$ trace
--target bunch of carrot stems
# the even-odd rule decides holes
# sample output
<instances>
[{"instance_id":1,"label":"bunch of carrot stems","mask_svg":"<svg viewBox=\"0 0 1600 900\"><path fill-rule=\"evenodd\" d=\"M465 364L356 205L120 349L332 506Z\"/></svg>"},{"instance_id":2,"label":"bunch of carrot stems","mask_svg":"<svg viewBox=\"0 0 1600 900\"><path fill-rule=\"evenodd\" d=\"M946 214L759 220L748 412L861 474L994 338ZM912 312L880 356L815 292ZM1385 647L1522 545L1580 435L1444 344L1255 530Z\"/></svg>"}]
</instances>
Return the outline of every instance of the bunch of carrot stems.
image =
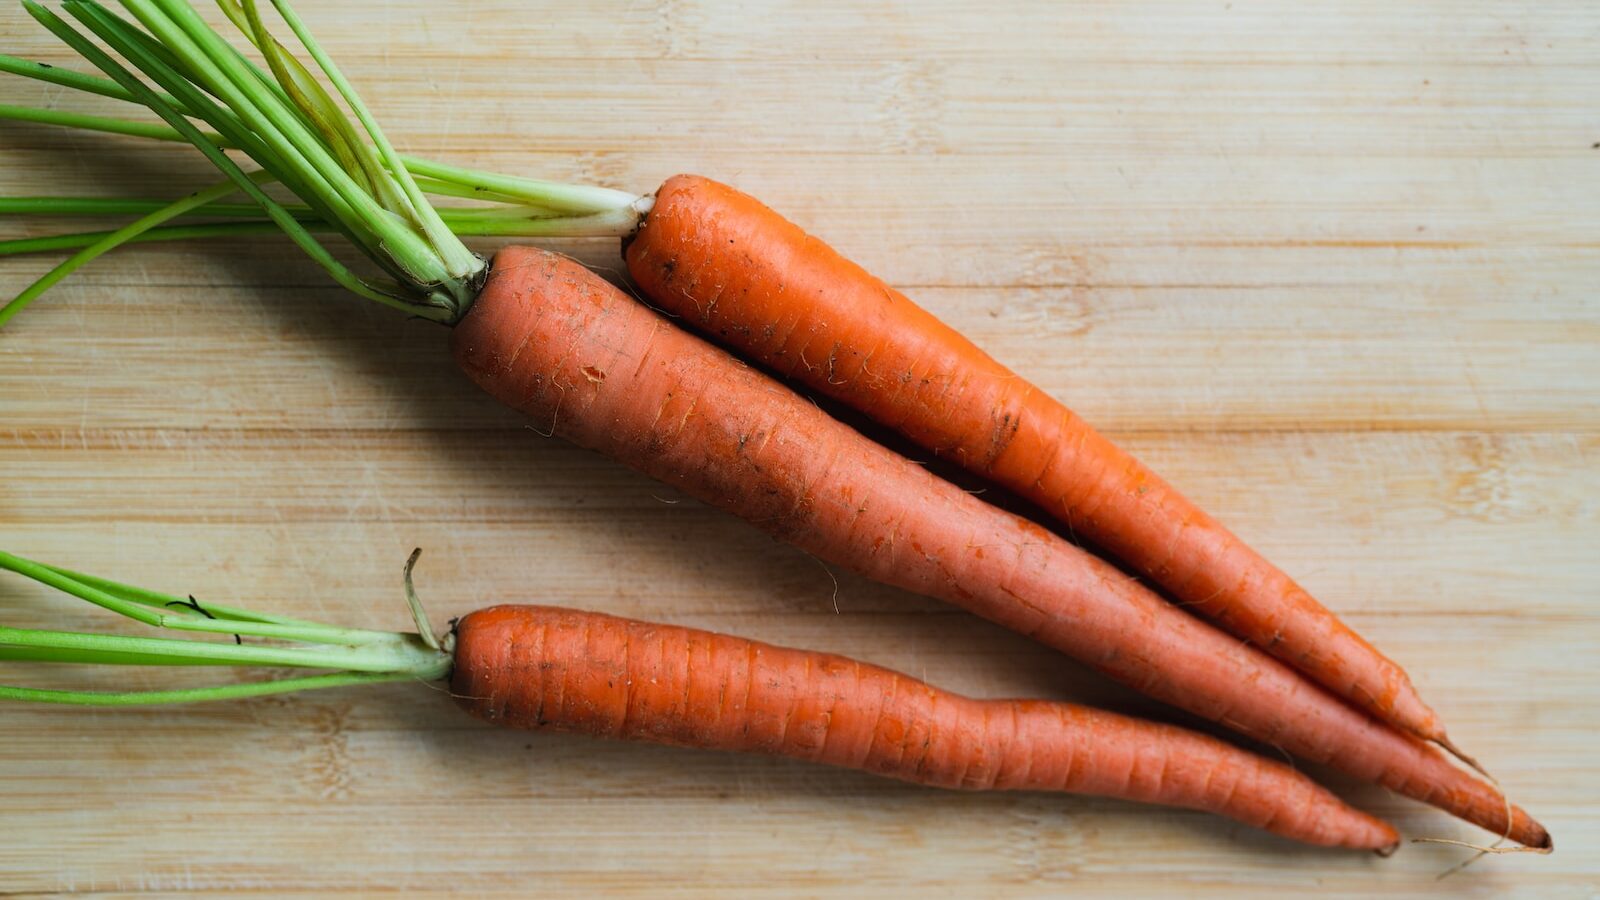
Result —
<instances>
[{"instance_id":1,"label":"bunch of carrot stems","mask_svg":"<svg viewBox=\"0 0 1600 900\"><path fill-rule=\"evenodd\" d=\"M193 143L227 176L227 180L172 202L13 197L0 203L0 214L120 215L138 211L140 218L116 231L0 242L0 255L73 248L79 251L0 309L0 327L49 287L97 256L129 241L237 235L275 229L285 233L341 285L357 295L433 320L454 321L471 301L473 280L485 267L456 235L556 236L624 234L635 225L640 197L622 192L489 173L402 156L396 152L349 83L287 4L280 5L284 18L354 113L361 133L312 74L265 30L255 4L224 0L221 7L267 59L270 75L230 46L186 4L136 0L127 6L166 43L155 44L146 33L97 3L69 0L64 6L78 21L165 90L154 89L49 10L28 0L23 4L38 21L112 78L98 78L0 54L0 70L146 106L160 116L164 125L24 107L0 106L0 118ZM358 277L331 255L312 232L338 233L380 265L387 277ZM487 206L438 211L423 194L483 200ZM307 203L285 206L262 188L279 181ZM250 219L209 225L165 226L166 222L185 217ZM262 167L248 175L224 150L241 149ZM212 74L216 95L196 87L192 72ZM219 202L240 193L253 202L245 206ZM198 118L216 130L203 132L190 118Z\"/></svg>"}]
</instances>

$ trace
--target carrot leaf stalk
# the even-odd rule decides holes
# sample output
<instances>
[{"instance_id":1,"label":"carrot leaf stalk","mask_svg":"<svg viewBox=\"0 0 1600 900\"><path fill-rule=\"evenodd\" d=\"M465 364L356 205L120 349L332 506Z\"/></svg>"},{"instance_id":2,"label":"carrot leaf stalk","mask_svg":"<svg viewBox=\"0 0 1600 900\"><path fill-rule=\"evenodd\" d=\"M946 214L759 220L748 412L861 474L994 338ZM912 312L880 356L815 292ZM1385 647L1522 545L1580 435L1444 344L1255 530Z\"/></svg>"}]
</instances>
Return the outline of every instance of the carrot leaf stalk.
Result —
<instances>
[{"instance_id":1,"label":"carrot leaf stalk","mask_svg":"<svg viewBox=\"0 0 1600 900\"><path fill-rule=\"evenodd\" d=\"M228 221L158 226L141 220L116 231L100 230L0 240L0 257L83 248L110 237L116 238L112 245L207 238L233 238L278 233L281 227L252 204L208 203L191 208L188 204L163 220L195 217L220 218ZM631 231L637 223L637 213L630 209L582 216L553 216L542 210L524 205L507 205L490 208L441 208L438 213L458 236L517 237L571 237L577 227L588 237L620 237ZM175 204L159 200L62 197L0 197L0 215L96 216L141 215L171 210ZM311 233L337 232L306 205L284 205L285 212Z\"/></svg>"},{"instance_id":2,"label":"carrot leaf stalk","mask_svg":"<svg viewBox=\"0 0 1600 900\"><path fill-rule=\"evenodd\" d=\"M55 284L79 268L106 252L149 231L164 222L236 192L239 188L230 180L194 193L180 200L158 208L122 228L102 234L92 240L86 241L76 253L38 279L0 310L0 326ZM257 183L270 180L270 173L260 171L246 177Z\"/></svg>"},{"instance_id":3,"label":"carrot leaf stalk","mask_svg":"<svg viewBox=\"0 0 1600 900\"><path fill-rule=\"evenodd\" d=\"M408 558L404 568L403 580L406 598L415 623L418 628L418 634L423 643L435 650L440 650L441 646L433 631L425 610L415 590L413 580L413 570L423 550L419 547L414 549Z\"/></svg>"},{"instance_id":4,"label":"carrot leaf stalk","mask_svg":"<svg viewBox=\"0 0 1600 900\"><path fill-rule=\"evenodd\" d=\"M266 59L265 72L228 43L183 0L121 0L133 22L90 0L66 0L63 6L78 28L32 0L22 2L34 18L109 78L101 78L0 55L0 70L146 106L164 121L160 124L17 106L0 106L0 118L186 142L197 148L229 179L224 185L143 210L144 217L115 230L0 242L0 255L66 249L79 251L0 309L0 326L58 281L98 255L126 242L283 231L339 283L360 296L435 322L455 322L464 314L478 292L487 264L461 242L460 235L617 236L628 233L648 208L648 200L626 192L495 174L402 156L393 147L361 98L291 7L282 0L272 1L333 91L269 32L255 0L218 0L223 12ZM382 269L386 277L358 276L337 260L314 234L340 234ZM166 221L195 213L247 219L222 225L165 226ZM499 206L440 210L426 195L473 198ZM236 191L253 201L253 215L207 208ZM292 210L260 189L265 182L279 182L303 202ZM7 204L7 213L60 212L34 197ZM235 149L260 168L248 174L225 149ZM95 215L92 199L66 205ZM121 61L85 36L85 30L115 52Z\"/></svg>"},{"instance_id":5,"label":"carrot leaf stalk","mask_svg":"<svg viewBox=\"0 0 1600 900\"><path fill-rule=\"evenodd\" d=\"M232 637L232 641L146 637L0 627L0 661L47 662L118 665L235 666L330 670L317 674L243 683L162 690L111 692L66 690L0 685L0 699L83 705L121 706L219 700L374 682L444 679L451 669L452 636L441 642L432 632L408 579L417 554L407 563L407 594L420 633L402 633L346 628L196 601L91 576L0 552L0 568L11 571L155 628Z\"/></svg>"}]
</instances>

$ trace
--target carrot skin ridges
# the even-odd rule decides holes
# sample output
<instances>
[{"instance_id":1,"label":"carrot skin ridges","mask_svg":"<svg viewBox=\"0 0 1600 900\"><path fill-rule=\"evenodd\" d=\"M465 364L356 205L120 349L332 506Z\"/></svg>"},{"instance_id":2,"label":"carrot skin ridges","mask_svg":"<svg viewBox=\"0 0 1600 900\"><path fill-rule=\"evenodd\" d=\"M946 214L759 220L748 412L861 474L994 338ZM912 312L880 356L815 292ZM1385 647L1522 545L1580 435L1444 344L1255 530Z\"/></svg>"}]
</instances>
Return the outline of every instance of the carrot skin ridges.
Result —
<instances>
[{"instance_id":1,"label":"carrot skin ridges","mask_svg":"<svg viewBox=\"0 0 1600 900\"><path fill-rule=\"evenodd\" d=\"M1103 561L1025 519L1003 512L860 435L778 382L671 324L570 259L531 248L509 247L497 254L485 289L452 334L452 353L462 370L489 393L529 415L536 429L594 449L729 513L822 559L887 584L945 600L1075 657L1138 690L1287 750L1436 805L1498 834L1505 826L1505 800L1495 788L1456 767L1432 747L1394 731L1331 696L1273 658L1173 606ZM1548 840L1542 828L1517 809L1511 836L1530 845Z\"/></svg>"},{"instance_id":2,"label":"carrot skin ridges","mask_svg":"<svg viewBox=\"0 0 1600 900\"><path fill-rule=\"evenodd\" d=\"M1388 824L1349 806L1289 767L1200 734L1069 704L1019 700L980 701L945 692L896 672L829 654L778 647L720 634L549 606L500 606L472 613L458 622L452 695L479 718L505 725L715 750L772 754L874 773L928 786L953 789L1054 791L1097 795L1210 811L1304 843L1386 851L1399 841Z\"/></svg>"},{"instance_id":3,"label":"carrot skin ridges","mask_svg":"<svg viewBox=\"0 0 1600 900\"><path fill-rule=\"evenodd\" d=\"M1399 666L1385 657L1276 567L1054 399L998 362L930 313L750 196L709 179L681 174L667 181L656 194L654 207L624 251L629 272L654 303L754 362L854 407L930 450L1038 504L1083 538L1105 549L1235 636L1250 640L1377 717L1427 740L1443 741L1446 733Z\"/></svg>"}]
</instances>

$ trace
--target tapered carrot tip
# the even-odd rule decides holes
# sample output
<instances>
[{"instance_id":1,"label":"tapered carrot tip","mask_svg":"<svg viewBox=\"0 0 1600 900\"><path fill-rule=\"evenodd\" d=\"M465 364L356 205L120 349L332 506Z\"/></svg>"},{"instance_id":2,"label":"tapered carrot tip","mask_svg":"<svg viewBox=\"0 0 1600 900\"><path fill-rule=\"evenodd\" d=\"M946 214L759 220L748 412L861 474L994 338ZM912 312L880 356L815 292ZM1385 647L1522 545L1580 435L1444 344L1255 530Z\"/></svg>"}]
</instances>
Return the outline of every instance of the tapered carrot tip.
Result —
<instances>
[{"instance_id":1,"label":"tapered carrot tip","mask_svg":"<svg viewBox=\"0 0 1600 900\"><path fill-rule=\"evenodd\" d=\"M1531 852L1548 853L1553 850L1553 839L1547 830L1520 807L1508 802L1502 795L1500 799L1504 807L1495 814L1481 817L1476 823L1500 837L1522 844L1521 848ZM1509 829L1506 825L1507 812L1510 816Z\"/></svg>"},{"instance_id":2,"label":"tapered carrot tip","mask_svg":"<svg viewBox=\"0 0 1600 900\"><path fill-rule=\"evenodd\" d=\"M1534 840L1524 843L1525 847L1547 854L1553 851L1553 838L1545 828L1538 822L1529 818L1528 825L1534 834Z\"/></svg>"},{"instance_id":3,"label":"tapered carrot tip","mask_svg":"<svg viewBox=\"0 0 1600 900\"><path fill-rule=\"evenodd\" d=\"M1384 821L1368 814L1361 813L1367 820L1367 840L1365 844L1354 845L1361 849L1370 849L1381 857L1388 857L1395 853L1401 842L1401 838L1396 829Z\"/></svg>"}]
</instances>

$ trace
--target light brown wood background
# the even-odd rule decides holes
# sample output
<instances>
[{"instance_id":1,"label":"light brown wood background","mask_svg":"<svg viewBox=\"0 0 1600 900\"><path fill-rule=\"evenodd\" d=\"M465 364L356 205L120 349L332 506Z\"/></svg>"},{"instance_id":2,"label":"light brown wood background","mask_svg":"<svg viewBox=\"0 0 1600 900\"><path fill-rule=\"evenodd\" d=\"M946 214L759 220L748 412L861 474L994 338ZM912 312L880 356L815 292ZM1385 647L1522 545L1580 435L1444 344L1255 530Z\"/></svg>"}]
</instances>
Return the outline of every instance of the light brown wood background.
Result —
<instances>
[{"instance_id":1,"label":"light brown wood background","mask_svg":"<svg viewBox=\"0 0 1600 900\"><path fill-rule=\"evenodd\" d=\"M305 14L406 150L507 171L648 190L673 171L694 170L740 184L881 274L1101 425L1265 551L1408 668L1453 730L1557 836L1555 856L1490 859L1438 885L1461 851L1416 845L1389 860L1300 848L1217 819L1095 799L945 794L804 765L490 730L425 688L403 686L147 712L0 708L0 889L19 892L373 892L944 895L1352 893L1594 896L1600 876L1596 735L1600 676L1600 7L1591 2L1087 3L404 3L306 4ZM127 250L82 272L0 333L0 547L140 584L351 624L407 628L398 574L411 547L426 547L418 585L439 621L491 602L552 601L847 653L975 694L1069 698L1171 716L1021 639L948 608L839 574L665 488L535 432L467 384L447 359L443 330L347 299L280 240ZM192 151L8 123L0 140L0 192L168 195L215 179ZM123 628L17 577L2 579L0 609L9 624ZM1418 804L1332 777L1335 788L1417 836L1484 837ZM2 7L3 50L73 64L15 5ZM3 681L154 686L171 673L9 670ZM3 101L110 111L118 106L7 77ZM13 293L53 260L0 262L0 288ZM564 247L616 269L614 243Z\"/></svg>"}]
</instances>

